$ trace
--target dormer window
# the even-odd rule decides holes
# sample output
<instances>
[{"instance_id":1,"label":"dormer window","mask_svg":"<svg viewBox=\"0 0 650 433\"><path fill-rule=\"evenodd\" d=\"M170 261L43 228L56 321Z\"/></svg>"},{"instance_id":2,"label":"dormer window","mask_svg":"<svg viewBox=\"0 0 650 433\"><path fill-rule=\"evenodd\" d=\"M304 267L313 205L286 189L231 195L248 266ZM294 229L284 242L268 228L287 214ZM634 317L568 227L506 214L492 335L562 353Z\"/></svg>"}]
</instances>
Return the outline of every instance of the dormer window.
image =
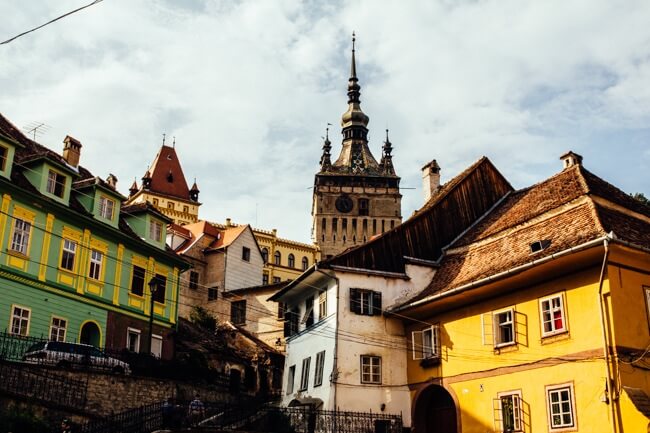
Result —
<instances>
[{"instance_id":1,"label":"dormer window","mask_svg":"<svg viewBox=\"0 0 650 433\"><path fill-rule=\"evenodd\" d=\"M149 235L151 239L159 243L162 239L162 225L163 224L158 221L150 221L149 230Z\"/></svg>"},{"instance_id":2,"label":"dormer window","mask_svg":"<svg viewBox=\"0 0 650 433\"><path fill-rule=\"evenodd\" d=\"M99 210L100 216L106 219L111 220L113 219L115 205L115 201L101 195L100 200L100 208Z\"/></svg>"},{"instance_id":3,"label":"dormer window","mask_svg":"<svg viewBox=\"0 0 650 433\"><path fill-rule=\"evenodd\" d=\"M48 173L47 187L46 188L47 192L63 199L65 189L65 185L66 177L63 175L55 171L50 169Z\"/></svg>"},{"instance_id":4,"label":"dormer window","mask_svg":"<svg viewBox=\"0 0 650 433\"><path fill-rule=\"evenodd\" d=\"M530 246L531 254L533 254L541 251L549 247L551 243L551 240L545 239L544 240L540 240L533 242L528 246Z\"/></svg>"},{"instance_id":5,"label":"dormer window","mask_svg":"<svg viewBox=\"0 0 650 433\"><path fill-rule=\"evenodd\" d=\"M5 146L0 145L0 171L4 172L6 168L8 156L8 148L4 147Z\"/></svg>"}]
</instances>

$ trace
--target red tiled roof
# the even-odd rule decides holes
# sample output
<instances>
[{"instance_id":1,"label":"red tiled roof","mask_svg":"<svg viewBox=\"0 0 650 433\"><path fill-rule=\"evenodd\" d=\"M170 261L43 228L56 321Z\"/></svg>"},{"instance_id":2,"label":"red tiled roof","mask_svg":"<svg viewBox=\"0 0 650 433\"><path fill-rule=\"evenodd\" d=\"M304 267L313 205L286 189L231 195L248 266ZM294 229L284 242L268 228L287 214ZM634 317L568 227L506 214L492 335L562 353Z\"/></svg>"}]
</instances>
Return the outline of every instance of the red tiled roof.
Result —
<instances>
[{"instance_id":1,"label":"red tiled roof","mask_svg":"<svg viewBox=\"0 0 650 433\"><path fill-rule=\"evenodd\" d=\"M177 155L174 148L163 145L157 155L149 169L151 180L150 191L163 194L184 200L189 200L189 190Z\"/></svg>"}]
</instances>

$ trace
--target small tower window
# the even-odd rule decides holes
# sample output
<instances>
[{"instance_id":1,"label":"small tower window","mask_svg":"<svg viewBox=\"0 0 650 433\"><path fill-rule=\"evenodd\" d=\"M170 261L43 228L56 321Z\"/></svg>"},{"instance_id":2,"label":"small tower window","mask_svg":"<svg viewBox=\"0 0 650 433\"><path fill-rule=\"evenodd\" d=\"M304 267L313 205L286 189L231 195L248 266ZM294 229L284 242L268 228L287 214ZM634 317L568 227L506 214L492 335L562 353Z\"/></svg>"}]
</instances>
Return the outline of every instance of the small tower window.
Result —
<instances>
[{"instance_id":1,"label":"small tower window","mask_svg":"<svg viewBox=\"0 0 650 433\"><path fill-rule=\"evenodd\" d=\"M368 216L369 214L369 203L368 199L362 199L364 198L358 200L359 214L361 216Z\"/></svg>"},{"instance_id":2,"label":"small tower window","mask_svg":"<svg viewBox=\"0 0 650 433\"><path fill-rule=\"evenodd\" d=\"M551 243L551 240L545 239L544 240L540 240L533 242L528 246L530 246L531 254L536 253L545 249L549 247Z\"/></svg>"},{"instance_id":3,"label":"small tower window","mask_svg":"<svg viewBox=\"0 0 650 433\"><path fill-rule=\"evenodd\" d=\"M295 268L295 256L293 254L289 254L288 259L288 266L292 268Z\"/></svg>"},{"instance_id":4,"label":"small tower window","mask_svg":"<svg viewBox=\"0 0 650 433\"><path fill-rule=\"evenodd\" d=\"M276 265L280 265L281 263L281 253L278 251L277 250L274 254L274 264Z\"/></svg>"},{"instance_id":5,"label":"small tower window","mask_svg":"<svg viewBox=\"0 0 650 433\"><path fill-rule=\"evenodd\" d=\"M269 253L268 248L264 247L263 249L262 247L262 254L263 262L265 265L268 261L268 257Z\"/></svg>"}]
</instances>

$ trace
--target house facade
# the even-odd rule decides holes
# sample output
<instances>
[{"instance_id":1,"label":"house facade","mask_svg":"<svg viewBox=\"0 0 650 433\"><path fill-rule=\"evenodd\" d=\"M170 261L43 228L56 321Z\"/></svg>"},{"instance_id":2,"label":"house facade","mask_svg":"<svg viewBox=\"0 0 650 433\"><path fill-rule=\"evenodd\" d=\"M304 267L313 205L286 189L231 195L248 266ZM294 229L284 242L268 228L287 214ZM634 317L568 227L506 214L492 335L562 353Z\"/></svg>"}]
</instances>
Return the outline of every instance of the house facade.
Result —
<instances>
[{"instance_id":1,"label":"house facade","mask_svg":"<svg viewBox=\"0 0 650 433\"><path fill-rule=\"evenodd\" d=\"M412 400L412 426L414 431L469 432L597 431L602 432L646 431L650 424L647 409L649 382L647 349L650 342L650 209L583 168L580 156L570 152L563 156L564 171L538 184L513 192L447 248L433 279L414 299L388 312L403 318L408 336L408 379Z\"/></svg>"},{"instance_id":2,"label":"house facade","mask_svg":"<svg viewBox=\"0 0 650 433\"><path fill-rule=\"evenodd\" d=\"M116 191L116 177L110 174L105 181L93 175L79 164L82 144L70 136L65 138L62 156L26 137L4 117L0 115L0 189L2 196L0 219L0 322L4 323L7 332L16 336L41 336L51 340L80 342L102 347L140 351L142 347L150 348L155 355L169 357L173 354L172 328L177 320L178 281L187 264L166 249L164 241L167 218L149 207L129 210L121 205L125 198ZM154 321L151 342L145 343L152 303Z\"/></svg>"}]
</instances>

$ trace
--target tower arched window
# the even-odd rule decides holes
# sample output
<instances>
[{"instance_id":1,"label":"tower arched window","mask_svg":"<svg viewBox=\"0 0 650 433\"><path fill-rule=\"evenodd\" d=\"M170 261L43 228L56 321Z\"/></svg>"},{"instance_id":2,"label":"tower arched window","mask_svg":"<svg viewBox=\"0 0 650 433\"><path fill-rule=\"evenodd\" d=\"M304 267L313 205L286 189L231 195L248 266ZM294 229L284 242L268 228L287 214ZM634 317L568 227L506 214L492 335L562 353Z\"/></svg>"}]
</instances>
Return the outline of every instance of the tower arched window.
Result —
<instances>
[{"instance_id":1,"label":"tower arched window","mask_svg":"<svg viewBox=\"0 0 650 433\"><path fill-rule=\"evenodd\" d=\"M269 253L268 248L264 247L263 249L262 247L262 252L263 262L266 264L268 261L268 257Z\"/></svg>"},{"instance_id":2,"label":"tower arched window","mask_svg":"<svg viewBox=\"0 0 650 433\"><path fill-rule=\"evenodd\" d=\"M276 265L280 265L281 263L281 253L278 251L277 250L274 254L274 264Z\"/></svg>"},{"instance_id":3,"label":"tower arched window","mask_svg":"<svg viewBox=\"0 0 650 433\"><path fill-rule=\"evenodd\" d=\"M309 265L308 259L307 257L303 257L302 260L302 270L307 270L307 269Z\"/></svg>"},{"instance_id":4,"label":"tower arched window","mask_svg":"<svg viewBox=\"0 0 650 433\"><path fill-rule=\"evenodd\" d=\"M289 254L288 259L288 266L292 268L295 268L295 258L293 254Z\"/></svg>"}]
</instances>

